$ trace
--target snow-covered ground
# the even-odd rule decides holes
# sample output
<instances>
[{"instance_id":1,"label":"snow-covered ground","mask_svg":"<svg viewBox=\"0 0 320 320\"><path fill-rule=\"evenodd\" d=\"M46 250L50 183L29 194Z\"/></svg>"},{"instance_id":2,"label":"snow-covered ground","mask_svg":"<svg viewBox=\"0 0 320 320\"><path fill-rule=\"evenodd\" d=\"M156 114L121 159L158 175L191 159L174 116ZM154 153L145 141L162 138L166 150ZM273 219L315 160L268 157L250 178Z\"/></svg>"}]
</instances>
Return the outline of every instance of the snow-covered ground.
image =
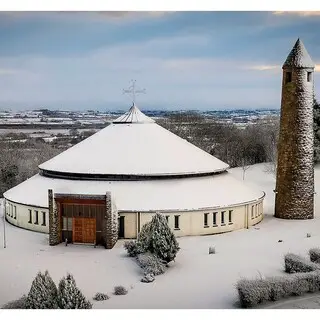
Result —
<instances>
[{"instance_id":1,"label":"snow-covered ground","mask_svg":"<svg viewBox=\"0 0 320 320\"><path fill-rule=\"evenodd\" d=\"M236 308L237 295L234 284L242 277L258 277L262 275L281 275L283 271L283 256L288 250L305 256L309 248L320 245L320 214L316 211L316 219L306 221L292 221L280 220L273 217L273 208L275 179L273 175L265 172L265 164L251 166L246 172L245 182L252 187L262 189L267 193L265 204L265 218L261 223L250 229L219 235L178 238L181 248L176 260L165 274L157 277L155 282L148 284L139 282L143 274L133 259L127 257L122 247L123 242L119 241L113 250L72 245L66 247L62 244L54 247L48 246L48 235L28 231L6 224L7 249L3 249L3 219L0 219L0 305L17 298L28 291L37 271L48 269L53 278L56 282L69 271L73 274L78 285L89 299L97 292L105 292L110 294L110 299L102 302L94 302L94 308ZM124 285L130 290L126 296L113 296L112 291L115 285ZM320 189L320 168L316 168L316 191ZM230 171L237 178L242 180L242 169L237 168ZM208 255L209 246L216 246L216 255ZM320 192L316 197L316 204L320 202ZM306 233L311 233L311 238L306 237ZM284 241L279 243L279 238Z\"/></svg>"}]
</instances>

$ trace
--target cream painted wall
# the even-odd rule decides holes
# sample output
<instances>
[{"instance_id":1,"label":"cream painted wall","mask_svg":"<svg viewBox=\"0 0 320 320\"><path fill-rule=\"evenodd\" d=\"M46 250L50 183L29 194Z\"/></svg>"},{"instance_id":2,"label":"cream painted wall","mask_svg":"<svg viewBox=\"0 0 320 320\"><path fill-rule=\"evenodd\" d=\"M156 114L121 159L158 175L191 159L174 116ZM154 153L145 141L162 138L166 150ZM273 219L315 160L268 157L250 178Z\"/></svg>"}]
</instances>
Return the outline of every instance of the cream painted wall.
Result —
<instances>
[{"instance_id":1,"label":"cream painted wall","mask_svg":"<svg viewBox=\"0 0 320 320\"><path fill-rule=\"evenodd\" d=\"M168 223L170 227L178 237L183 236L205 235L222 233L245 228L255 225L263 219L263 200L259 200L245 205L215 209L211 209L199 211L189 211L176 213L172 212L168 213L164 211L163 215L168 216ZM45 233L49 233L49 210L45 208L38 208L15 203L5 200L5 209L7 221L14 225L30 230ZM119 215L125 217L125 239L133 239L137 237L137 213L133 212L119 212ZM155 213L151 213L141 212L140 217L140 231L144 224L150 221ZM179 230L174 229L175 216L179 215ZM42 226L42 211L46 212L46 226ZM208 213L208 227L204 227L204 214ZM221 224L221 212L225 210L225 224ZM39 214L38 224L35 224L35 210L38 210ZM213 225L213 212L217 212L216 219L216 226ZM32 210L32 223L29 223L29 210ZM229 224L229 210L232 210L232 220ZM16 206L16 220L14 211ZM251 214L253 206L253 217Z\"/></svg>"},{"instance_id":2,"label":"cream painted wall","mask_svg":"<svg viewBox=\"0 0 320 320\"><path fill-rule=\"evenodd\" d=\"M175 213L170 213L164 212L163 214L168 217L168 223L170 227L174 232L176 236L207 235L228 232L249 227L259 223L263 218L263 199L246 205L216 209L212 209L200 211L190 211ZM136 233L133 229L137 227L137 217L136 213L120 213L120 215L125 215L125 237L130 234L130 238L134 238ZM150 221L155 213L143 213L142 211L140 221L140 231L144 224ZM179 229L175 229L175 215L179 216ZM204 227L204 214L208 213L208 225ZM213 224L213 213L216 212L216 225ZM224 225L221 220L221 212L224 211ZM231 222L229 222L229 210L232 210ZM251 209L253 206L253 217L251 217Z\"/></svg>"},{"instance_id":3,"label":"cream painted wall","mask_svg":"<svg viewBox=\"0 0 320 320\"><path fill-rule=\"evenodd\" d=\"M6 218L8 222L19 227L30 230L45 233L49 233L49 210L45 208L33 207L15 203L5 200L5 206ZM46 224L47 225L43 226L43 216L42 212L45 212L46 220ZM32 223L29 223L29 210L31 210L32 216ZM36 218L36 211L38 211L38 224L35 224ZM16 211L16 220L15 217L15 209Z\"/></svg>"}]
</instances>

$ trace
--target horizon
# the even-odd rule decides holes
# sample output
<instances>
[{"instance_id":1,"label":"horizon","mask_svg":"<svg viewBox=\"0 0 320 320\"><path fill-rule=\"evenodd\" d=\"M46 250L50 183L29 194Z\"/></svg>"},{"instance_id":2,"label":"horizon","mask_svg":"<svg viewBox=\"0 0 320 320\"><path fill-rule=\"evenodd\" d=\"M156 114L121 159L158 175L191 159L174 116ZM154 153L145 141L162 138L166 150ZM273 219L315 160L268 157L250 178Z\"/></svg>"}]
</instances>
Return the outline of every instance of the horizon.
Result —
<instances>
[{"instance_id":1,"label":"horizon","mask_svg":"<svg viewBox=\"0 0 320 320\"><path fill-rule=\"evenodd\" d=\"M137 96L137 104L141 110L158 111L174 111L193 110L204 111L280 109L282 72L281 67L298 37L302 40L315 64L315 92L317 98L320 76L320 36L317 31L320 26L319 12L300 11L292 12L234 12L163 12L118 12L104 11L100 12L0 12L0 38L2 45L0 49L0 110L10 109L16 111L39 109L81 111L89 110L106 111L128 110L131 104L131 98L121 92L130 86L130 79L136 79L138 88L146 88L146 94Z\"/></svg>"}]
</instances>

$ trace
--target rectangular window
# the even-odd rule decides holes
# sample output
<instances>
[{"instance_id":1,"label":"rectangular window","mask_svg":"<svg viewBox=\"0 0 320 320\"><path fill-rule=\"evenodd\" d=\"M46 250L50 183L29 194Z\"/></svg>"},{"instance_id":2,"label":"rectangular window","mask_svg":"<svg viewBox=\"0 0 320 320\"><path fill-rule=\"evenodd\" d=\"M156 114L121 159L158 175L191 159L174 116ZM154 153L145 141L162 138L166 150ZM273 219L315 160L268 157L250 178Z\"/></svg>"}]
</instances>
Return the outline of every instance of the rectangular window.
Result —
<instances>
[{"instance_id":1,"label":"rectangular window","mask_svg":"<svg viewBox=\"0 0 320 320\"><path fill-rule=\"evenodd\" d=\"M169 223L169 217L171 216L165 216L167 223Z\"/></svg>"},{"instance_id":2,"label":"rectangular window","mask_svg":"<svg viewBox=\"0 0 320 320\"><path fill-rule=\"evenodd\" d=\"M217 226L217 212L213 212L213 226Z\"/></svg>"},{"instance_id":3,"label":"rectangular window","mask_svg":"<svg viewBox=\"0 0 320 320\"><path fill-rule=\"evenodd\" d=\"M225 224L225 211L222 211L221 214L221 224Z\"/></svg>"},{"instance_id":4,"label":"rectangular window","mask_svg":"<svg viewBox=\"0 0 320 320\"><path fill-rule=\"evenodd\" d=\"M179 215L175 215L174 218L174 227L175 229L179 229L179 218L180 216Z\"/></svg>"},{"instance_id":5,"label":"rectangular window","mask_svg":"<svg viewBox=\"0 0 320 320\"><path fill-rule=\"evenodd\" d=\"M29 219L28 223L32 223L32 210L31 209L27 210L29 211Z\"/></svg>"},{"instance_id":6,"label":"rectangular window","mask_svg":"<svg viewBox=\"0 0 320 320\"><path fill-rule=\"evenodd\" d=\"M232 214L233 210L229 210L229 224L232 223Z\"/></svg>"},{"instance_id":7,"label":"rectangular window","mask_svg":"<svg viewBox=\"0 0 320 320\"><path fill-rule=\"evenodd\" d=\"M38 224L38 217L39 219L38 215L38 212L39 211L35 210L35 220L34 224Z\"/></svg>"},{"instance_id":8,"label":"rectangular window","mask_svg":"<svg viewBox=\"0 0 320 320\"><path fill-rule=\"evenodd\" d=\"M15 205L14 208L14 219L17 219L17 209Z\"/></svg>"},{"instance_id":9,"label":"rectangular window","mask_svg":"<svg viewBox=\"0 0 320 320\"><path fill-rule=\"evenodd\" d=\"M286 72L285 84L286 83L288 83L292 81L292 72Z\"/></svg>"},{"instance_id":10,"label":"rectangular window","mask_svg":"<svg viewBox=\"0 0 320 320\"><path fill-rule=\"evenodd\" d=\"M251 217L253 220L254 216L254 206L252 206L251 209Z\"/></svg>"},{"instance_id":11,"label":"rectangular window","mask_svg":"<svg viewBox=\"0 0 320 320\"><path fill-rule=\"evenodd\" d=\"M42 226L46 226L46 212L42 211L42 220L43 222L42 221Z\"/></svg>"},{"instance_id":12,"label":"rectangular window","mask_svg":"<svg viewBox=\"0 0 320 320\"><path fill-rule=\"evenodd\" d=\"M208 227L208 216L209 214L208 213L204 213L204 227Z\"/></svg>"},{"instance_id":13,"label":"rectangular window","mask_svg":"<svg viewBox=\"0 0 320 320\"><path fill-rule=\"evenodd\" d=\"M14 205L10 204L10 216L13 217L13 206Z\"/></svg>"},{"instance_id":14,"label":"rectangular window","mask_svg":"<svg viewBox=\"0 0 320 320\"><path fill-rule=\"evenodd\" d=\"M307 82L311 82L312 80L312 72L307 72Z\"/></svg>"},{"instance_id":15,"label":"rectangular window","mask_svg":"<svg viewBox=\"0 0 320 320\"><path fill-rule=\"evenodd\" d=\"M73 231L72 230L72 218L63 217L63 227L62 225L63 230Z\"/></svg>"}]
</instances>

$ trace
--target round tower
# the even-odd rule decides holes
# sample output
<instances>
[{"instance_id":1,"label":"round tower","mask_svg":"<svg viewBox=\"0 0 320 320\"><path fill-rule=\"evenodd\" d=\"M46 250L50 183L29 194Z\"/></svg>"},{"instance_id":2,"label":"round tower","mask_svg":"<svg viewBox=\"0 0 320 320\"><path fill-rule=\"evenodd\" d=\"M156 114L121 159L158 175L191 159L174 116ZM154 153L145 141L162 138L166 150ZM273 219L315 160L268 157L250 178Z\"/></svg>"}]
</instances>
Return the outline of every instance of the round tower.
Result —
<instances>
[{"instance_id":1,"label":"round tower","mask_svg":"<svg viewBox=\"0 0 320 320\"><path fill-rule=\"evenodd\" d=\"M275 216L279 218L288 219L312 219L314 216L314 153L313 120L313 106L314 90L313 75L315 66L301 40L298 39L283 65L282 91L280 125L280 130L278 144L278 154L275 205Z\"/></svg>"}]
</instances>

